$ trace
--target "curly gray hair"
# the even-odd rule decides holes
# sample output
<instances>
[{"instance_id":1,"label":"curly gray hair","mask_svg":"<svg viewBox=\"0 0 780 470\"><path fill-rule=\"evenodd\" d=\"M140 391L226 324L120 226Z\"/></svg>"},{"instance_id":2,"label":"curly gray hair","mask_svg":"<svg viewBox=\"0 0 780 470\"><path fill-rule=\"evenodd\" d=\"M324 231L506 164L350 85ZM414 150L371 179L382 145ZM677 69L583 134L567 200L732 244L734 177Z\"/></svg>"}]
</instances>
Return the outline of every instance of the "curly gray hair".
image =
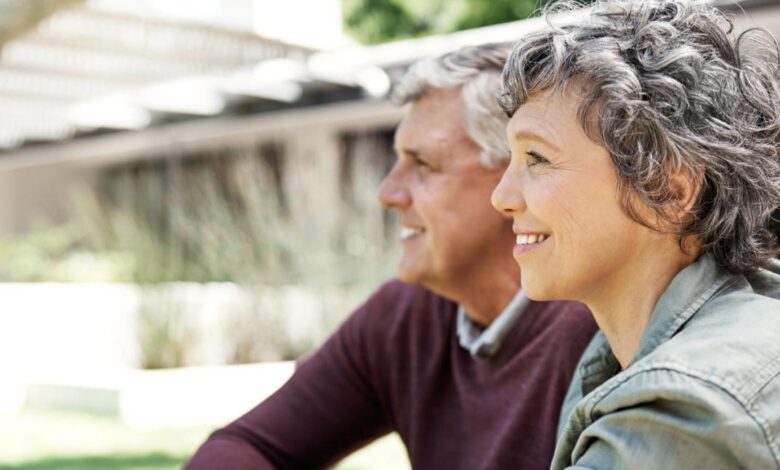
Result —
<instances>
[{"instance_id":1,"label":"curly gray hair","mask_svg":"<svg viewBox=\"0 0 780 470\"><path fill-rule=\"evenodd\" d=\"M488 168L495 168L509 159L510 153L504 130L509 119L496 102L495 97L501 86L501 75L511 44L507 43L495 43L476 46L469 46L441 56L422 60L414 64L402 78L394 85L391 98L397 105L416 101L430 89L446 89L462 86L461 96L464 106L464 126L470 138L482 148L481 163Z\"/></svg>"},{"instance_id":2,"label":"curly gray hair","mask_svg":"<svg viewBox=\"0 0 780 470\"><path fill-rule=\"evenodd\" d=\"M509 116L536 92L549 89L562 91L575 81L583 98L578 117L587 135L610 151L618 176L623 209L636 221L649 227L654 226L639 216L635 204L638 199L652 208L660 220L671 222L681 240L691 234L702 241L702 253L712 254L719 264L733 272L749 272L765 264L777 251L776 239L768 229L771 211L780 204L780 162L777 139L780 134L780 88L778 84L778 47L774 36L762 43L750 39L771 34L753 29L734 39L730 21L716 9L701 2L685 0L599 0L588 11L571 2L555 4L546 11L548 26L521 39L514 47L503 72L504 85L497 100ZM683 221L674 220L669 210L678 204L670 175L681 172L692 177L700 187L697 204ZM556 13L569 12L565 24L555 25Z\"/></svg>"}]
</instances>

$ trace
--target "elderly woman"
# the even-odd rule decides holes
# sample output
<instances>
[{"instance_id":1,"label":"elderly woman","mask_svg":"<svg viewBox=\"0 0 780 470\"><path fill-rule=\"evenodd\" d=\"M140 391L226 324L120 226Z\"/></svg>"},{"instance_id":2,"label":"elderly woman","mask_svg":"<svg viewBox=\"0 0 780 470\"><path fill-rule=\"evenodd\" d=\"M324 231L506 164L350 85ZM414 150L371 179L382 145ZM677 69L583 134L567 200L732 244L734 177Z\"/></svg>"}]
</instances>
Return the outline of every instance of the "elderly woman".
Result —
<instances>
[{"instance_id":1,"label":"elderly woman","mask_svg":"<svg viewBox=\"0 0 780 470\"><path fill-rule=\"evenodd\" d=\"M507 128L512 154L511 164L493 195L494 207L513 218L517 241L513 254L522 268L522 286L529 297L540 300L573 299L587 303L601 329L582 358L565 405L553 468L752 468L780 468L780 282L771 270L777 242L768 229L770 213L780 204L780 159L777 152L780 129L780 93L776 44L769 34L754 31L735 40L728 19L703 2L647 0L598 1L590 10L552 16L548 27L519 41L505 67L501 103L511 118Z\"/></svg>"}]
</instances>

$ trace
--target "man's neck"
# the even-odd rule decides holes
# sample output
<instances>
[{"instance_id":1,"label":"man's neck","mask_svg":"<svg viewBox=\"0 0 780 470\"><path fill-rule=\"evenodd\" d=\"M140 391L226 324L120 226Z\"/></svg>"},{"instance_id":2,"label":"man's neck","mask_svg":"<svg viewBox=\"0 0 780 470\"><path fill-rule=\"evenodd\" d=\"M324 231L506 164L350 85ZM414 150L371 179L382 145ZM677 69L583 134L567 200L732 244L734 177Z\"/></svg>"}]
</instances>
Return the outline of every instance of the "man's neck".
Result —
<instances>
[{"instance_id":1,"label":"man's neck","mask_svg":"<svg viewBox=\"0 0 780 470\"><path fill-rule=\"evenodd\" d=\"M520 288L520 280L519 271L514 269L498 270L489 277L483 277L463 285L458 292L448 297L461 305L470 319L481 326L486 327L490 325L506 308L517 294Z\"/></svg>"}]
</instances>

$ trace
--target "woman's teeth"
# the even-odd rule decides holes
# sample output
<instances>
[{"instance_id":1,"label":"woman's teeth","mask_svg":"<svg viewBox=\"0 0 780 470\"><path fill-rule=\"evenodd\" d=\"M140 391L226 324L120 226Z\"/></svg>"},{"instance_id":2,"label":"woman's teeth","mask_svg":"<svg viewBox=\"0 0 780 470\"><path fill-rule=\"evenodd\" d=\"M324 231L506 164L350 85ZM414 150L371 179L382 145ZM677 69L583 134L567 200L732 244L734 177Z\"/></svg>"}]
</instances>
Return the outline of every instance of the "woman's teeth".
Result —
<instances>
[{"instance_id":1,"label":"woman's teeth","mask_svg":"<svg viewBox=\"0 0 780 470\"><path fill-rule=\"evenodd\" d=\"M525 245L543 242L549 236L544 234L537 235L517 235L516 242L519 245Z\"/></svg>"}]
</instances>

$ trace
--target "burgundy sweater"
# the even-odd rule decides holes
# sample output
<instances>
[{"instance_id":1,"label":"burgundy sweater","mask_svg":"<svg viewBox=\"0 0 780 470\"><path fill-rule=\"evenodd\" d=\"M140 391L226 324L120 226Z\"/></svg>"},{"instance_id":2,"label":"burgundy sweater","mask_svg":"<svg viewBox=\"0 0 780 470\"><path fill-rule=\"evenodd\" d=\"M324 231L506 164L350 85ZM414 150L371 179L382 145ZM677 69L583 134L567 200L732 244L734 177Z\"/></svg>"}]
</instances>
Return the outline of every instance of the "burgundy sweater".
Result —
<instances>
[{"instance_id":1,"label":"burgundy sweater","mask_svg":"<svg viewBox=\"0 0 780 470\"><path fill-rule=\"evenodd\" d=\"M318 351L301 363L289 381L271 397L239 419L212 434L186 466L188 470L292 468L323 468L385 433L397 430L406 445L414 469L547 469L551 462L560 407L578 359L597 328L585 306L569 302L532 302L508 334L496 355L490 360L475 359L459 345L456 333L456 304L419 287L396 282L386 284L362 305Z\"/></svg>"}]
</instances>

